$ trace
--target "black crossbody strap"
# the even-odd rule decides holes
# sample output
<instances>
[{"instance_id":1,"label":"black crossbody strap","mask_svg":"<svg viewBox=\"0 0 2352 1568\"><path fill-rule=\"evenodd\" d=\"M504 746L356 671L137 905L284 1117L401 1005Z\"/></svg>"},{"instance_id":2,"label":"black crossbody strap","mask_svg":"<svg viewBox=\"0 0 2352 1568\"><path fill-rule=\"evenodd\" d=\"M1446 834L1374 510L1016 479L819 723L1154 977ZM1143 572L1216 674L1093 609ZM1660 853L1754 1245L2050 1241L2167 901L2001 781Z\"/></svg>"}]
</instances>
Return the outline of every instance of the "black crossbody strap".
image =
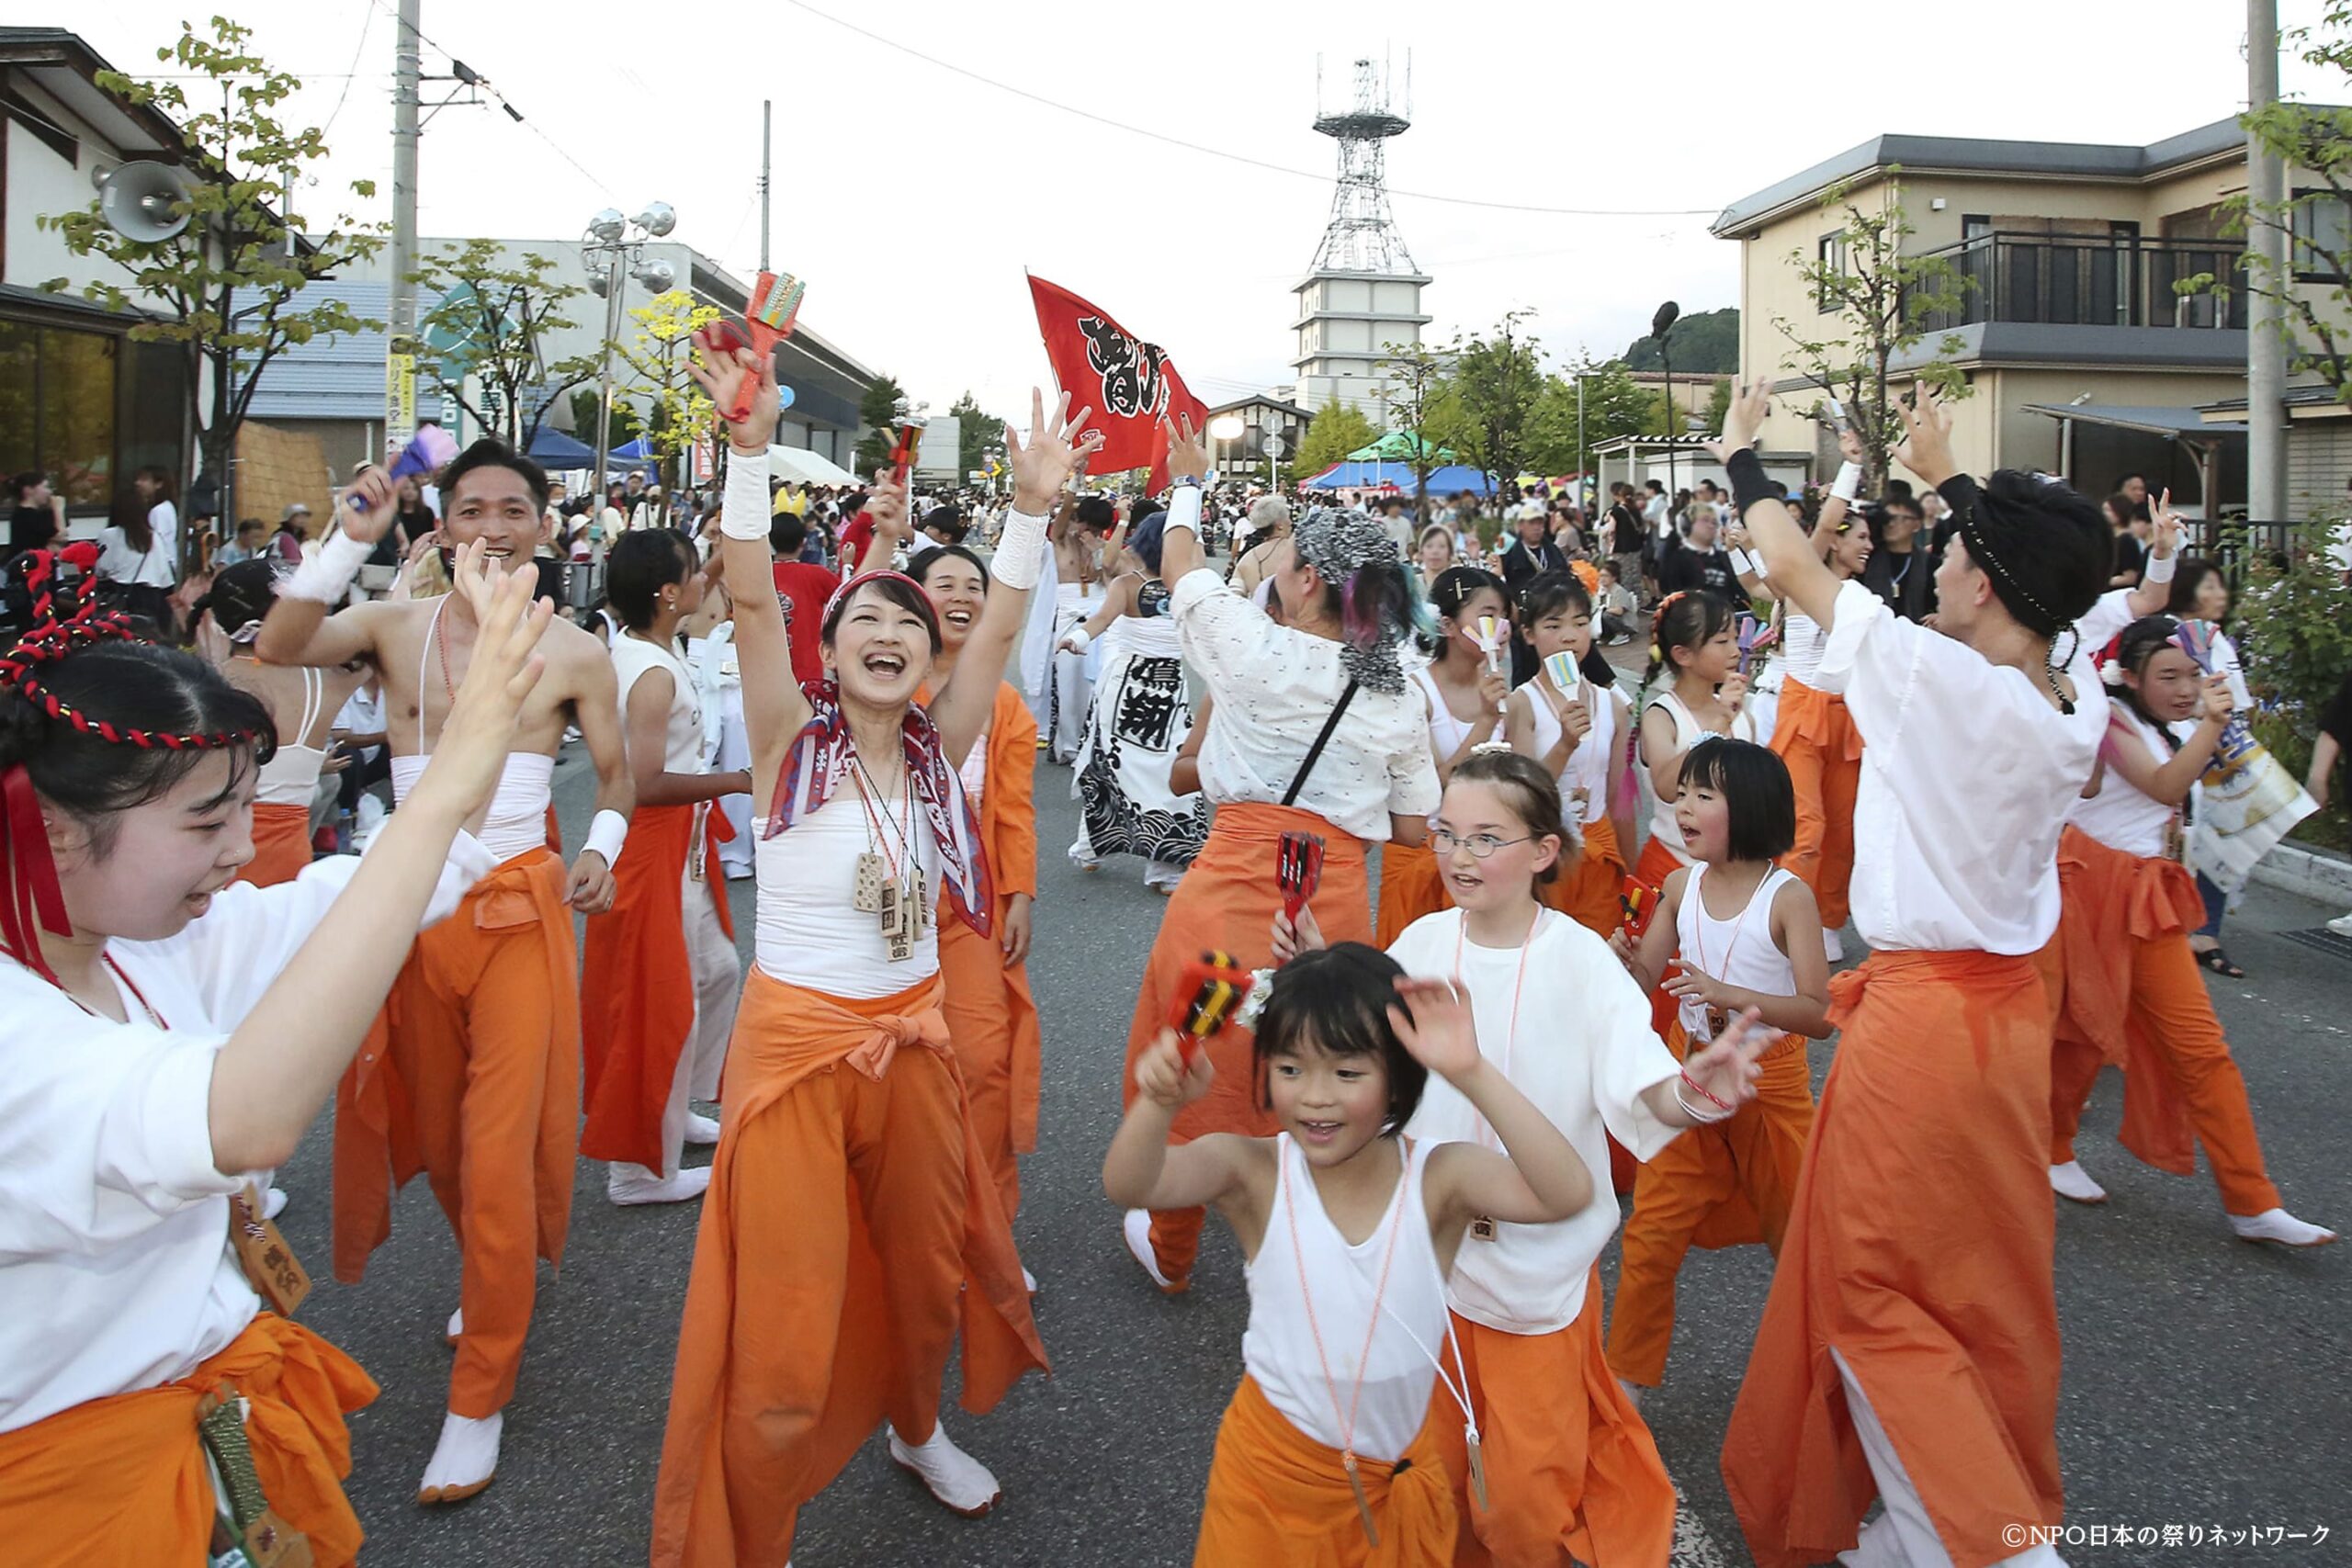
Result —
<instances>
[{"instance_id":1,"label":"black crossbody strap","mask_svg":"<svg viewBox=\"0 0 2352 1568\"><path fill-rule=\"evenodd\" d=\"M1358 682L1351 679L1290 784L1281 804L1286 807L1294 805L1358 689Z\"/></svg>"}]
</instances>

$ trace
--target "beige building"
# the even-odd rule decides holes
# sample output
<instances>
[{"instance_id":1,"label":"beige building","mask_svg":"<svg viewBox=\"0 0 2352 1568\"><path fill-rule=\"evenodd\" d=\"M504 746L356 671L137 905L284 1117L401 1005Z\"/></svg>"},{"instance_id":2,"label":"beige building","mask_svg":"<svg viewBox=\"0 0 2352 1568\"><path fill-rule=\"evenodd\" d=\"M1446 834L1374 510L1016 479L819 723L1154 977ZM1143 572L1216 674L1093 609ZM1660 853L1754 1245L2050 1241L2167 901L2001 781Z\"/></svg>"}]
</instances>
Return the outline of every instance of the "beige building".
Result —
<instances>
[{"instance_id":1,"label":"beige building","mask_svg":"<svg viewBox=\"0 0 2352 1568\"><path fill-rule=\"evenodd\" d=\"M2139 471L2199 513L2244 504L2247 295L2179 297L2174 283L2206 273L2230 279L2243 247L2222 238L2217 203L2245 189L2245 136L2231 118L2143 147L1883 135L1731 204L1712 231L1742 243L1741 358L1745 373L1773 373L1779 399L1761 445L1815 451L1816 479L1835 469L1835 442L1806 416L1819 398L1781 324L1815 341L1845 333L1798 272L1806 260L1836 263L1842 213L1825 209L1824 196L1841 182L1862 209L1898 200L1913 231L1905 253L1942 254L1968 282L1963 304L1938 318L1905 364L1931 360L1949 332L1973 394L1955 407L1955 451L1963 467L1979 473L2002 467L2048 470L2100 497L2123 472ZM2297 513L2319 492L2340 501L2346 479L2326 459L2339 445L2332 437L2294 464ZM2327 409L2305 404L2296 427L2332 423Z\"/></svg>"}]
</instances>

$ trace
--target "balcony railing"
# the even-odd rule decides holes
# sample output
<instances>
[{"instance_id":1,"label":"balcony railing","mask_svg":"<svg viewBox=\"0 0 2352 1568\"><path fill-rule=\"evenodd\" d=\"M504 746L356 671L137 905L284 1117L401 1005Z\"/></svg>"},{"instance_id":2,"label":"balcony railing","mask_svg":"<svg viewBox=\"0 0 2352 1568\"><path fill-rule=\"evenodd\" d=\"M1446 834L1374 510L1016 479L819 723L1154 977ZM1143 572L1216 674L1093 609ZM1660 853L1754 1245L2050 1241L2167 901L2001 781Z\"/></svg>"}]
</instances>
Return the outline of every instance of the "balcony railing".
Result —
<instances>
[{"instance_id":1,"label":"balcony railing","mask_svg":"<svg viewBox=\"0 0 2352 1568\"><path fill-rule=\"evenodd\" d=\"M1923 320L1927 330L1939 333L1979 321L2077 325L2244 329L2247 323L2246 292L2234 276L2244 246L2222 242L2152 240L2129 236L2061 236L1996 231L1926 254L1948 260L1967 285L1958 306L1929 312ZM2229 287L2225 298L2204 291L2187 296L2176 294L2175 283L2204 274Z\"/></svg>"}]
</instances>

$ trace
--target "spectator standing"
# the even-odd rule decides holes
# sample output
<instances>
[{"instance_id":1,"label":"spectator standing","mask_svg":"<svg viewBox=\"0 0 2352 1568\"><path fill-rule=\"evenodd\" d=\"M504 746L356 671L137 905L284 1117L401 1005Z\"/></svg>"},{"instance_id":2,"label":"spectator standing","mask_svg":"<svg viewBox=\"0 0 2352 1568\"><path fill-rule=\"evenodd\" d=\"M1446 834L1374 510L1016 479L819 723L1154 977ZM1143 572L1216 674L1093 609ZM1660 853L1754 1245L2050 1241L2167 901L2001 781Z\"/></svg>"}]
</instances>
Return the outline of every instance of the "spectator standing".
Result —
<instances>
[{"instance_id":1,"label":"spectator standing","mask_svg":"<svg viewBox=\"0 0 2352 1568\"><path fill-rule=\"evenodd\" d=\"M11 558L26 550L49 547L66 532L64 502L45 474L29 470L17 475L12 481L12 505L7 556Z\"/></svg>"},{"instance_id":2,"label":"spectator standing","mask_svg":"<svg viewBox=\"0 0 2352 1568\"><path fill-rule=\"evenodd\" d=\"M122 524L107 526L99 536L102 550L97 570L101 581L111 585L117 598L130 614L145 618L167 636L176 629L168 597L178 581L179 525L170 473L152 464L138 470L133 481L136 502L132 516Z\"/></svg>"}]
</instances>

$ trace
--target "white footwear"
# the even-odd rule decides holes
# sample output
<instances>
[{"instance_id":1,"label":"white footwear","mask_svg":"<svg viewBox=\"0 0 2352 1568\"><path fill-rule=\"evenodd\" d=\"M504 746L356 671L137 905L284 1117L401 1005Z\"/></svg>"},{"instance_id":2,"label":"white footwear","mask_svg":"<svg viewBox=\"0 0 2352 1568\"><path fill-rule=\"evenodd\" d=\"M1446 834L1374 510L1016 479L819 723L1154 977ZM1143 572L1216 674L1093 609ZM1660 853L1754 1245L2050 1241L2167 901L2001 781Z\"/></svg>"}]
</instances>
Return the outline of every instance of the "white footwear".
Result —
<instances>
[{"instance_id":1,"label":"white footwear","mask_svg":"<svg viewBox=\"0 0 2352 1568\"><path fill-rule=\"evenodd\" d=\"M892 1461L919 1477L936 1499L950 1511L971 1519L986 1515L1001 1498L1001 1491L992 1472L949 1440L943 1427L936 1427L931 1438L920 1446L908 1445L893 1428L890 1432L888 1447Z\"/></svg>"},{"instance_id":2,"label":"white footwear","mask_svg":"<svg viewBox=\"0 0 2352 1568\"><path fill-rule=\"evenodd\" d=\"M2109 1195L2087 1173L2076 1160L2049 1167L2049 1177L2052 1190L2058 1195L2081 1204L2093 1205L2107 1202Z\"/></svg>"},{"instance_id":3,"label":"white footwear","mask_svg":"<svg viewBox=\"0 0 2352 1568\"><path fill-rule=\"evenodd\" d=\"M1022 1270L1022 1275L1025 1292L1032 1295L1035 1294L1037 1290L1037 1282L1033 1273L1024 1267Z\"/></svg>"},{"instance_id":4,"label":"white footwear","mask_svg":"<svg viewBox=\"0 0 2352 1568\"><path fill-rule=\"evenodd\" d=\"M1644 1388L1620 1377L1618 1382L1626 1397L1636 1412L1640 1411L1645 1392Z\"/></svg>"},{"instance_id":5,"label":"white footwear","mask_svg":"<svg viewBox=\"0 0 2352 1568\"><path fill-rule=\"evenodd\" d=\"M2326 922L2326 929L2338 935L2352 938L2352 911Z\"/></svg>"},{"instance_id":6,"label":"white footwear","mask_svg":"<svg viewBox=\"0 0 2352 1568\"><path fill-rule=\"evenodd\" d=\"M274 1185L266 1191L264 1205L264 1213L266 1220L274 1221L283 1213L288 1203L288 1195L284 1190Z\"/></svg>"},{"instance_id":7,"label":"white footwear","mask_svg":"<svg viewBox=\"0 0 2352 1568\"><path fill-rule=\"evenodd\" d=\"M446 1415L441 1436L418 1489L418 1502L426 1505L455 1503L480 1494L494 1480L503 1426L503 1413L480 1420L451 1414Z\"/></svg>"},{"instance_id":8,"label":"white footwear","mask_svg":"<svg viewBox=\"0 0 2352 1568\"><path fill-rule=\"evenodd\" d=\"M1838 931L1824 928L1824 943L1826 958L1832 964L1841 962L1845 956L1840 935Z\"/></svg>"},{"instance_id":9,"label":"white footwear","mask_svg":"<svg viewBox=\"0 0 2352 1568\"><path fill-rule=\"evenodd\" d=\"M709 1167L682 1168L671 1178L661 1178L645 1168L614 1161L608 1168L607 1191L609 1200L617 1206L628 1206L684 1201L700 1198L709 1185L711 1171Z\"/></svg>"},{"instance_id":10,"label":"white footwear","mask_svg":"<svg viewBox=\"0 0 2352 1568\"><path fill-rule=\"evenodd\" d=\"M686 1145L700 1146L717 1145L720 1136L720 1123L718 1119L689 1111L685 1118L684 1141Z\"/></svg>"},{"instance_id":11,"label":"white footwear","mask_svg":"<svg viewBox=\"0 0 2352 1568\"><path fill-rule=\"evenodd\" d=\"M2240 1240L2256 1243L2272 1243L2291 1247L2310 1247L2329 1245L2340 1239L2335 1233L2300 1220L2281 1208L2273 1208L2255 1216L2228 1215L2230 1226Z\"/></svg>"},{"instance_id":12,"label":"white footwear","mask_svg":"<svg viewBox=\"0 0 2352 1568\"><path fill-rule=\"evenodd\" d=\"M1150 1215L1148 1210L1133 1209L1125 1212L1123 1219L1123 1235L1130 1254L1141 1266L1154 1284L1165 1294L1181 1293L1188 1288L1189 1281L1181 1284L1172 1282L1161 1272L1150 1237Z\"/></svg>"},{"instance_id":13,"label":"white footwear","mask_svg":"<svg viewBox=\"0 0 2352 1568\"><path fill-rule=\"evenodd\" d=\"M463 1326L462 1307L450 1314L445 1328L445 1340L453 1348L458 1344L464 1330Z\"/></svg>"}]
</instances>

